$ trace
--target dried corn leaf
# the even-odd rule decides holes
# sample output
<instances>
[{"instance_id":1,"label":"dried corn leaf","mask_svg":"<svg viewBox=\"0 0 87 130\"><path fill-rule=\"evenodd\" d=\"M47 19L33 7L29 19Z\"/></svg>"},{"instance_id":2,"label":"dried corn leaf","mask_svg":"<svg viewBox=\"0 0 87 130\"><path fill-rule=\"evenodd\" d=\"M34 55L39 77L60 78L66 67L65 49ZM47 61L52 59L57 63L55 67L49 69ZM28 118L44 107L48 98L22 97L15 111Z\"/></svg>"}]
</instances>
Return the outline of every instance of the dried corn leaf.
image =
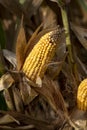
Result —
<instances>
[{"instance_id":1,"label":"dried corn leaf","mask_svg":"<svg viewBox=\"0 0 87 130\"><path fill-rule=\"evenodd\" d=\"M52 79L55 79L57 77L61 70L64 63L65 59L67 55L67 53L62 57L60 58L62 58L61 61L57 62L53 62L48 64L48 70L47 71L49 75Z\"/></svg>"},{"instance_id":2,"label":"dried corn leaf","mask_svg":"<svg viewBox=\"0 0 87 130\"><path fill-rule=\"evenodd\" d=\"M0 117L2 115L3 116L7 114L8 114L20 122L20 126L21 124L28 125L34 125L35 128L41 130L54 130L55 127L54 124L47 121L45 121L41 120L43 121L33 118L30 116L16 112L14 111L15 112L11 111L7 111L9 112L4 111L0 111ZM7 126L10 126L11 128L10 124ZM15 125L16 127L16 124Z\"/></svg>"},{"instance_id":3,"label":"dried corn leaf","mask_svg":"<svg viewBox=\"0 0 87 130\"><path fill-rule=\"evenodd\" d=\"M87 120L87 112L85 111L80 110L76 108L72 111L71 116L71 118L75 120L81 120L79 119L83 120Z\"/></svg>"},{"instance_id":4,"label":"dried corn leaf","mask_svg":"<svg viewBox=\"0 0 87 130\"><path fill-rule=\"evenodd\" d=\"M59 78L61 79L60 82L60 88L64 97L67 104L67 107L73 109L71 108L75 107L76 103L75 105L76 101L76 93L78 84L77 83L76 78L73 73L70 66L68 66L70 65L65 62L63 65L62 70L62 72L63 76L62 74L63 77L60 76Z\"/></svg>"},{"instance_id":5,"label":"dried corn leaf","mask_svg":"<svg viewBox=\"0 0 87 130\"><path fill-rule=\"evenodd\" d=\"M40 77L38 76L36 80L36 85L37 83L38 87L42 87L42 81Z\"/></svg>"},{"instance_id":6,"label":"dried corn leaf","mask_svg":"<svg viewBox=\"0 0 87 130\"><path fill-rule=\"evenodd\" d=\"M78 69L80 77L83 77L84 75L84 79L87 75L87 70L85 64L83 63L82 62L78 56L77 55L75 51L74 50L74 55L75 61L77 64Z\"/></svg>"},{"instance_id":7,"label":"dried corn leaf","mask_svg":"<svg viewBox=\"0 0 87 130\"><path fill-rule=\"evenodd\" d=\"M83 28L72 23L71 24L71 28L80 42L85 49L87 50L87 29Z\"/></svg>"},{"instance_id":8,"label":"dried corn leaf","mask_svg":"<svg viewBox=\"0 0 87 130\"><path fill-rule=\"evenodd\" d=\"M15 0L13 3L12 0L8 1L8 0L7 1L3 0L1 0L0 3L3 5L11 11L11 12L16 13L17 13L17 15L21 16L21 12L22 10L20 6L20 5L17 0ZM9 3L10 3L10 4L9 5ZM12 10L10 10L10 9L11 9ZM20 11L19 12L19 10L20 10Z\"/></svg>"},{"instance_id":9,"label":"dried corn leaf","mask_svg":"<svg viewBox=\"0 0 87 130\"><path fill-rule=\"evenodd\" d=\"M25 1L25 3L23 5L18 2L20 1L16 0L12 1L14 0L0 0L0 4L4 6L6 8L12 13L19 17L21 20L22 15L24 15L25 20L24 18L25 23L28 23L26 24L30 26L28 27L34 28L34 24L32 23L30 19L32 15L36 13L36 11L39 7L43 1L44 0L36 0L38 1L33 0L29 0Z\"/></svg>"},{"instance_id":10,"label":"dried corn leaf","mask_svg":"<svg viewBox=\"0 0 87 130\"><path fill-rule=\"evenodd\" d=\"M60 44L59 42L59 46L56 50L56 53L54 58L54 62L50 64L49 65L48 70L49 68L50 76L54 79L57 77L55 76L59 76L58 75L61 70L66 58L67 54L66 49L65 38L65 34L63 33L61 37ZM51 72L52 72L52 73L51 74Z\"/></svg>"},{"instance_id":11,"label":"dried corn leaf","mask_svg":"<svg viewBox=\"0 0 87 130\"><path fill-rule=\"evenodd\" d=\"M74 122L76 125L79 125L77 126L83 130L86 130L87 128L87 112L86 112L76 109L75 108L71 114L71 118Z\"/></svg>"},{"instance_id":12,"label":"dried corn leaf","mask_svg":"<svg viewBox=\"0 0 87 130\"><path fill-rule=\"evenodd\" d=\"M48 64L47 74L53 79L55 79L58 75L62 68L62 66L64 62L62 61L60 62L53 62Z\"/></svg>"},{"instance_id":13,"label":"dried corn leaf","mask_svg":"<svg viewBox=\"0 0 87 130\"><path fill-rule=\"evenodd\" d=\"M79 129L83 130L87 130L87 120L84 120L86 121L79 119L81 120L77 120L76 119L75 124L78 125Z\"/></svg>"},{"instance_id":14,"label":"dried corn leaf","mask_svg":"<svg viewBox=\"0 0 87 130\"><path fill-rule=\"evenodd\" d=\"M27 56L30 52L36 43L35 40L37 35L42 27L43 24L41 24L35 31L32 35L27 44L24 51L25 57L27 57Z\"/></svg>"},{"instance_id":15,"label":"dried corn leaf","mask_svg":"<svg viewBox=\"0 0 87 130\"><path fill-rule=\"evenodd\" d=\"M38 94L33 90L27 82L26 78L24 76L23 81L24 82L20 82L19 86L21 95L24 105L28 105Z\"/></svg>"},{"instance_id":16,"label":"dried corn leaf","mask_svg":"<svg viewBox=\"0 0 87 130\"><path fill-rule=\"evenodd\" d=\"M0 91L4 90L5 89L9 89L7 88L11 87L14 82L13 78L12 77L9 73L5 74L0 78Z\"/></svg>"},{"instance_id":17,"label":"dried corn leaf","mask_svg":"<svg viewBox=\"0 0 87 130\"><path fill-rule=\"evenodd\" d=\"M23 74L24 73L14 70L8 70L8 73L11 75L15 82L20 82L21 81L21 77Z\"/></svg>"},{"instance_id":18,"label":"dried corn leaf","mask_svg":"<svg viewBox=\"0 0 87 130\"><path fill-rule=\"evenodd\" d=\"M12 64L14 68L18 68L17 67L16 55L12 52L5 49L3 49L3 55L6 59L7 60Z\"/></svg>"},{"instance_id":19,"label":"dried corn leaf","mask_svg":"<svg viewBox=\"0 0 87 130\"><path fill-rule=\"evenodd\" d=\"M5 89L4 92L3 92L6 103L9 110L15 110L14 105L12 100L11 95L8 89Z\"/></svg>"},{"instance_id":20,"label":"dried corn leaf","mask_svg":"<svg viewBox=\"0 0 87 130\"><path fill-rule=\"evenodd\" d=\"M64 56L65 58L67 54L66 51L66 44L65 37L65 33L63 31L61 38L59 45L59 46L56 50L56 56L59 61L62 61L60 60L64 59Z\"/></svg>"},{"instance_id":21,"label":"dried corn leaf","mask_svg":"<svg viewBox=\"0 0 87 130\"><path fill-rule=\"evenodd\" d=\"M17 65L17 69L20 70L23 64L25 56L24 51L24 50L26 46L26 41L25 32L23 27L23 23L21 21L21 24L18 35L16 43L16 53Z\"/></svg>"},{"instance_id":22,"label":"dried corn leaf","mask_svg":"<svg viewBox=\"0 0 87 130\"><path fill-rule=\"evenodd\" d=\"M55 12L47 5L43 5L40 7L41 15L41 16L44 22L43 28L46 29L47 28L51 28L57 26L57 16ZM50 23L50 21L51 21L51 22Z\"/></svg>"},{"instance_id":23,"label":"dried corn leaf","mask_svg":"<svg viewBox=\"0 0 87 130\"><path fill-rule=\"evenodd\" d=\"M38 1L34 0L29 0L25 1L25 2L23 6L24 10L29 18L34 14L36 13L36 11L40 6L43 1L44 0L36 0Z\"/></svg>"},{"instance_id":24,"label":"dried corn leaf","mask_svg":"<svg viewBox=\"0 0 87 130\"><path fill-rule=\"evenodd\" d=\"M18 112L23 112L24 111L23 107L23 103L21 97L19 90L15 87L17 86L13 86L12 90L13 94L14 101L16 110Z\"/></svg>"},{"instance_id":25,"label":"dried corn leaf","mask_svg":"<svg viewBox=\"0 0 87 130\"><path fill-rule=\"evenodd\" d=\"M22 126L18 126L15 128L14 126L14 128L9 126L5 126L1 125L0 128L2 130L29 130L30 128L30 130L35 128L34 125L30 125Z\"/></svg>"},{"instance_id":26,"label":"dried corn leaf","mask_svg":"<svg viewBox=\"0 0 87 130\"><path fill-rule=\"evenodd\" d=\"M18 120L15 119L15 118L8 114L7 114L2 117L0 117L0 124L6 124L16 122L18 124L20 124Z\"/></svg>"},{"instance_id":27,"label":"dried corn leaf","mask_svg":"<svg viewBox=\"0 0 87 130\"><path fill-rule=\"evenodd\" d=\"M41 88L34 87L34 90L40 94L44 97L45 97L48 102L56 112L59 112L57 111L61 109L64 113L65 112L67 111L65 105L63 98L58 88L57 83L55 85L55 82L49 78L45 77L44 82L43 80L43 84Z\"/></svg>"},{"instance_id":28,"label":"dried corn leaf","mask_svg":"<svg viewBox=\"0 0 87 130\"><path fill-rule=\"evenodd\" d=\"M66 77L67 78L66 87L68 87L70 89L70 91L74 92L72 90L75 90L76 92L77 85L75 80L75 78L71 70L71 68L68 63L68 64L66 62L63 65L62 71ZM68 86L69 86L69 87Z\"/></svg>"}]
</instances>

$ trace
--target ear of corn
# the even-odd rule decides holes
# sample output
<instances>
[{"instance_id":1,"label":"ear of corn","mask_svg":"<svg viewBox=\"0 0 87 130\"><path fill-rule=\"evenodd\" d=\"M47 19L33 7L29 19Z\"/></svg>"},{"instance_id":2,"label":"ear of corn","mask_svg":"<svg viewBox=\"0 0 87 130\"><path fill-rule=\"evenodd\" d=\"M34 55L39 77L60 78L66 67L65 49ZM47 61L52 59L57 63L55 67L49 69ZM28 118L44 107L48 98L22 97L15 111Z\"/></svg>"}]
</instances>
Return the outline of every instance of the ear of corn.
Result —
<instances>
[{"instance_id":1,"label":"ear of corn","mask_svg":"<svg viewBox=\"0 0 87 130\"><path fill-rule=\"evenodd\" d=\"M79 109L82 110L87 111L87 79L84 79L80 84L78 88L77 97L77 104Z\"/></svg>"},{"instance_id":2,"label":"ear of corn","mask_svg":"<svg viewBox=\"0 0 87 130\"><path fill-rule=\"evenodd\" d=\"M38 78L36 77L40 77L42 78L47 68L47 65L51 60L54 55L59 39L60 33L64 30L55 29L57 30L51 31L42 36L38 42L34 47L30 53L25 60L23 67L22 71L23 69L23 71L30 80L34 81Z\"/></svg>"}]
</instances>

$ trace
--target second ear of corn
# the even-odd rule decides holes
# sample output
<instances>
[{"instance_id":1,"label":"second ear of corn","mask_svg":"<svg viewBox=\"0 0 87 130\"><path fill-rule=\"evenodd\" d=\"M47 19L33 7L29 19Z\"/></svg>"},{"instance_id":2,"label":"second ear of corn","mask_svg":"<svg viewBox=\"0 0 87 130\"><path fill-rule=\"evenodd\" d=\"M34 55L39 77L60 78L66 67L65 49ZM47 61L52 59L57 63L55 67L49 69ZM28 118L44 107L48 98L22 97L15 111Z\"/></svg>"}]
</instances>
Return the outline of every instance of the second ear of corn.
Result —
<instances>
[{"instance_id":1,"label":"second ear of corn","mask_svg":"<svg viewBox=\"0 0 87 130\"><path fill-rule=\"evenodd\" d=\"M83 80L80 84L78 88L77 95L77 105L80 110L82 110L87 111L87 78Z\"/></svg>"},{"instance_id":2,"label":"second ear of corn","mask_svg":"<svg viewBox=\"0 0 87 130\"><path fill-rule=\"evenodd\" d=\"M30 80L35 81L36 81L37 77L38 77L42 78L47 68L47 64L50 62L53 57L55 53L56 48L59 41L59 37L62 35L60 35L62 32L62 30L60 30L57 28L58 29L49 32L42 36L38 42L34 47L30 53L25 60L24 64L22 69L25 74Z\"/></svg>"}]
</instances>

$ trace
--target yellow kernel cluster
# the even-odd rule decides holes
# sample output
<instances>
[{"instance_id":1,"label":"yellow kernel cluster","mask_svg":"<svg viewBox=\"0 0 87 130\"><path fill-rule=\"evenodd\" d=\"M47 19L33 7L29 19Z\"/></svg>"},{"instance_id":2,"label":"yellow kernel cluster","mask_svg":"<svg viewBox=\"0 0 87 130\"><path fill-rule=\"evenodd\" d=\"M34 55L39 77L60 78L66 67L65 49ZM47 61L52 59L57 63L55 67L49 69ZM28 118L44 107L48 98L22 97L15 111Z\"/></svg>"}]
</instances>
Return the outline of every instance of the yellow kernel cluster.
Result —
<instances>
[{"instance_id":1,"label":"yellow kernel cluster","mask_svg":"<svg viewBox=\"0 0 87 130\"><path fill-rule=\"evenodd\" d=\"M22 69L23 71L30 80L35 81L38 76L42 78L47 68L47 65L51 60L54 55L58 41L59 35L60 34L58 30L57 28L57 30L49 32L42 36L38 42L34 47L30 53L25 60L24 64Z\"/></svg>"},{"instance_id":2,"label":"yellow kernel cluster","mask_svg":"<svg viewBox=\"0 0 87 130\"><path fill-rule=\"evenodd\" d=\"M84 79L80 84L78 88L77 97L77 105L80 110L82 110L87 111L87 79Z\"/></svg>"}]
</instances>

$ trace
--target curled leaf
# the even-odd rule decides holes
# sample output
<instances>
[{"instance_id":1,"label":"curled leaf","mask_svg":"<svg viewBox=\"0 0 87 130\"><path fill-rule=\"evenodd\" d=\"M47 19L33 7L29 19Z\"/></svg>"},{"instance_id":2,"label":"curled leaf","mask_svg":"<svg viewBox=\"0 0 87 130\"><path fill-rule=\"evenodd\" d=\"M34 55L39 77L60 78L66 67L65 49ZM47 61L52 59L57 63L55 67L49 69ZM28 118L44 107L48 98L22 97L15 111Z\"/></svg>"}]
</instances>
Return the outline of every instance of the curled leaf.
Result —
<instances>
[{"instance_id":1,"label":"curled leaf","mask_svg":"<svg viewBox=\"0 0 87 130\"><path fill-rule=\"evenodd\" d=\"M3 49L3 54L6 59L12 64L14 68L18 68L17 67L16 55L12 52L5 49Z\"/></svg>"},{"instance_id":2,"label":"curled leaf","mask_svg":"<svg viewBox=\"0 0 87 130\"><path fill-rule=\"evenodd\" d=\"M10 74L6 73L8 74L4 74L0 79L0 91L5 90L3 89L8 89L10 86L11 88L11 86L14 82L14 81Z\"/></svg>"}]
</instances>

